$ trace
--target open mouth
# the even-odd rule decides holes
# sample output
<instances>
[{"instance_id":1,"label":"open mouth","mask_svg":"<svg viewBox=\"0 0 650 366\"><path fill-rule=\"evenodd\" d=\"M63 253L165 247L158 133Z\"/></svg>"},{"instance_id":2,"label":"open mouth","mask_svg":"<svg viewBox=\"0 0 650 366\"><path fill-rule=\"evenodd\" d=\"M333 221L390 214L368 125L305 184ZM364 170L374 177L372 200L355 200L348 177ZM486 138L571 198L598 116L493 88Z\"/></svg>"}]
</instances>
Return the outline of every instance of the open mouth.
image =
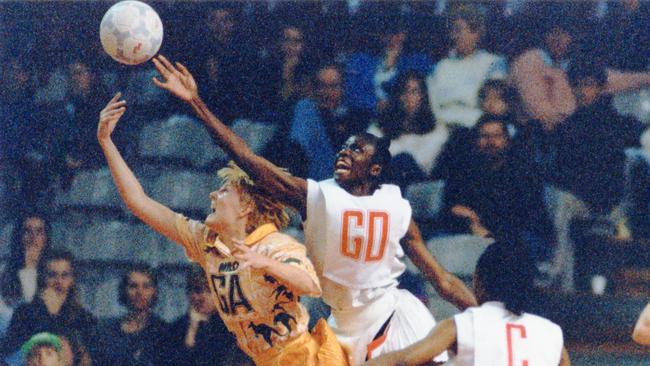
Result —
<instances>
[{"instance_id":1,"label":"open mouth","mask_svg":"<svg viewBox=\"0 0 650 366\"><path fill-rule=\"evenodd\" d=\"M335 163L335 173L349 172L351 165L346 160L339 158Z\"/></svg>"}]
</instances>

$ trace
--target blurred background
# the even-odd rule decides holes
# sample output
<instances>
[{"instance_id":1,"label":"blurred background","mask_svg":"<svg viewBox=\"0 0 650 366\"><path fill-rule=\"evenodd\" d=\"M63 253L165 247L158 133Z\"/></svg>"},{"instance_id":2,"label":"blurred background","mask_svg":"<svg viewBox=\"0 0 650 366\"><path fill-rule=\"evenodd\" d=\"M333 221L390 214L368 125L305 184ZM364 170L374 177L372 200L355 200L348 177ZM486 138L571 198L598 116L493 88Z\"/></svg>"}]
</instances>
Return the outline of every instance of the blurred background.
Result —
<instances>
[{"instance_id":1,"label":"blurred background","mask_svg":"<svg viewBox=\"0 0 650 366\"><path fill-rule=\"evenodd\" d=\"M650 118L650 3L632 0L563 2L513 1L268 1L146 1L161 15L165 33L160 53L173 61L182 61L194 75L206 104L258 152L298 176L320 180L330 177L336 151L350 134L366 130L390 139L393 164L385 179L400 186L431 250L443 265L469 283L477 256L495 239L503 238L532 257L537 265L536 293L529 308L561 325L575 365L648 365L648 350L632 344L630 336L636 317L650 299L650 135L646 132ZM163 325L188 312L190 267L181 249L143 225L121 203L95 137L99 112L117 90L122 92L130 107L116 129L115 142L151 197L190 217L202 220L209 210L208 193L217 187L216 170L229 161L188 108L153 85L154 65L123 66L102 51L98 30L103 15L114 1L0 2L0 299L0 337L7 333L6 344L20 345L24 340L12 320L19 307L38 302L45 252L70 251L75 291L88 319L71 338L74 348L87 352L74 362L103 362L89 339L100 339L103 323L134 312L133 304L120 301L120 282L136 271L155 280L156 299L147 303ZM412 265L402 278L402 285L417 294L440 320L458 311L440 299ZM288 232L302 239L301 219L295 215ZM164 356L153 355L145 364L166 364ZM16 348L0 347L9 361ZM24 322L40 315L21 311Z\"/></svg>"}]
</instances>

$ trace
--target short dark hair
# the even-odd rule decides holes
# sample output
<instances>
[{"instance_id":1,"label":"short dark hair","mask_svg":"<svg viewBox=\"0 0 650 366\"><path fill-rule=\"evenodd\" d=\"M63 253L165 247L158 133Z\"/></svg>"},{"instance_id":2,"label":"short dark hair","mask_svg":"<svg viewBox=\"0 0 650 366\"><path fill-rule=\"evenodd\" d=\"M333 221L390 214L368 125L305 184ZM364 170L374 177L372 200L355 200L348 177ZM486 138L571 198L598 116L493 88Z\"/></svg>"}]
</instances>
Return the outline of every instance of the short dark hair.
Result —
<instances>
[{"instance_id":1,"label":"short dark hair","mask_svg":"<svg viewBox=\"0 0 650 366\"><path fill-rule=\"evenodd\" d=\"M38 264L37 275L37 286L39 290L44 289L46 286L47 274L48 276L47 265L52 262L60 260L67 261L70 265L73 276L76 280L76 263L73 255L69 251L65 250L57 249L47 251ZM76 294L76 284L74 284L72 290L73 293Z\"/></svg>"},{"instance_id":2,"label":"short dark hair","mask_svg":"<svg viewBox=\"0 0 650 366\"><path fill-rule=\"evenodd\" d=\"M156 304L158 297L158 279L156 271L149 265L145 263L135 263L129 267L129 269L122 277L118 289L118 300L119 304L128 308L129 308L129 303L127 291L128 287L129 278L132 273L141 273L146 275L152 282L156 291L156 293L152 302L152 307Z\"/></svg>"},{"instance_id":3,"label":"short dark hair","mask_svg":"<svg viewBox=\"0 0 650 366\"><path fill-rule=\"evenodd\" d=\"M485 125L491 123L497 123L501 124L506 135L509 137L508 130L508 126L509 122L507 117L503 116L499 116L490 114L483 114L479 119L473 129L476 131L476 137L478 137L480 129Z\"/></svg>"},{"instance_id":4,"label":"short dark hair","mask_svg":"<svg viewBox=\"0 0 650 366\"><path fill-rule=\"evenodd\" d=\"M450 10L449 15L449 19L452 23L457 20L462 20L466 22L472 32L480 32L481 34L485 33L486 23L486 18L483 12L478 7L466 4L462 4L456 6Z\"/></svg>"},{"instance_id":5,"label":"short dark hair","mask_svg":"<svg viewBox=\"0 0 650 366\"><path fill-rule=\"evenodd\" d=\"M372 163L382 166L382 169L387 168L392 158L389 149L390 145L390 141L388 138L380 137L368 132L361 132L355 135L361 138L374 147L374 153L372 157Z\"/></svg>"},{"instance_id":6,"label":"short dark hair","mask_svg":"<svg viewBox=\"0 0 650 366\"><path fill-rule=\"evenodd\" d=\"M489 90L494 90L501 95L502 99L507 103L509 110L514 109L517 102L517 91L513 86L509 85L507 81L500 79L489 79L484 82L479 90L478 96L479 100L479 105L482 104L486 97Z\"/></svg>"},{"instance_id":7,"label":"short dark hair","mask_svg":"<svg viewBox=\"0 0 650 366\"><path fill-rule=\"evenodd\" d=\"M534 263L523 245L502 241L490 244L480 257L476 265L475 274L486 296L486 300L503 302L506 308L513 313L520 315L527 307L527 300L533 291Z\"/></svg>"},{"instance_id":8,"label":"short dark hair","mask_svg":"<svg viewBox=\"0 0 650 366\"><path fill-rule=\"evenodd\" d=\"M607 81L607 71L604 63L596 58L590 57L584 57L579 60L572 61L568 70L568 78L570 83L573 87L577 86L579 82L589 78L591 78L596 81L598 85L602 87L606 85Z\"/></svg>"}]
</instances>

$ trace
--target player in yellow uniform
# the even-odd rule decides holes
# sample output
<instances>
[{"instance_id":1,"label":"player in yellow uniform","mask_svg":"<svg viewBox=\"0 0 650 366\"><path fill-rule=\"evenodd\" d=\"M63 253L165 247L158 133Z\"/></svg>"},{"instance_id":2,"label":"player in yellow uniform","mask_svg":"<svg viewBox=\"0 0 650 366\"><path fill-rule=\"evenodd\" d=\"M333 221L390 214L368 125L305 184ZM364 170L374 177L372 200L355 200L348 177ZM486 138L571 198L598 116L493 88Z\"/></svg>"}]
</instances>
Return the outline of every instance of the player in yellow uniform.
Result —
<instances>
[{"instance_id":1,"label":"player in yellow uniform","mask_svg":"<svg viewBox=\"0 0 650 366\"><path fill-rule=\"evenodd\" d=\"M155 230L184 247L189 259L200 264L205 271L220 314L229 330L236 335L239 345L258 365L271 366L326 366L347 365L346 356L326 322L320 319L312 334L307 330L308 312L299 302L300 295L320 296L321 292L319 281L302 245L289 236L277 231L289 222L284 206L266 195L262 195L251 178L233 163L218 172L223 184L220 189L210 194L212 212L208 215L203 223L188 219L147 196L111 139L111 134L127 107L118 92L101 112L97 135L120 195L132 213ZM228 352L215 348L214 352Z\"/></svg>"}]
</instances>

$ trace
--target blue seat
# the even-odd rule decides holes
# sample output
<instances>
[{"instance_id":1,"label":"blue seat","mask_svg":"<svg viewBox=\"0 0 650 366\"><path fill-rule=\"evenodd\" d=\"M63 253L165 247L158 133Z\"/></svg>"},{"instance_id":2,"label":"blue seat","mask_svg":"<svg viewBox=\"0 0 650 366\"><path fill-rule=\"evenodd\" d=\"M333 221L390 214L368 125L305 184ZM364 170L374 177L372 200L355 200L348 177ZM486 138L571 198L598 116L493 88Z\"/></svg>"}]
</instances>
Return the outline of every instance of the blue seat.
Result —
<instances>
[{"instance_id":1,"label":"blue seat","mask_svg":"<svg viewBox=\"0 0 650 366\"><path fill-rule=\"evenodd\" d=\"M413 211L413 217L418 220L431 220L436 219L443 205L443 197L445 182L441 180L431 181L416 183L409 185L406 190L405 197L410 203Z\"/></svg>"},{"instance_id":2,"label":"blue seat","mask_svg":"<svg viewBox=\"0 0 650 366\"><path fill-rule=\"evenodd\" d=\"M151 197L165 205L177 210L197 212L203 214L208 214L210 205L209 198L209 193L218 188L218 178L213 174L198 173L190 171L165 171L155 180L151 193Z\"/></svg>"},{"instance_id":3,"label":"blue seat","mask_svg":"<svg viewBox=\"0 0 650 366\"><path fill-rule=\"evenodd\" d=\"M159 160L176 160L185 162L195 167L201 168L211 163L219 154L218 149L205 129L198 120L186 115L173 115L167 119L159 122L148 124L142 129L139 139L139 150L142 157Z\"/></svg>"},{"instance_id":4,"label":"blue seat","mask_svg":"<svg viewBox=\"0 0 650 366\"><path fill-rule=\"evenodd\" d=\"M113 181L110 172L107 168L102 168L95 170L80 171L76 174L68 191L60 195L57 203L65 207L97 208L120 209L124 209L124 206Z\"/></svg>"},{"instance_id":5,"label":"blue seat","mask_svg":"<svg viewBox=\"0 0 650 366\"><path fill-rule=\"evenodd\" d=\"M4 223L0 228L0 258L8 258L10 254L11 243L14 227L14 223Z\"/></svg>"}]
</instances>

